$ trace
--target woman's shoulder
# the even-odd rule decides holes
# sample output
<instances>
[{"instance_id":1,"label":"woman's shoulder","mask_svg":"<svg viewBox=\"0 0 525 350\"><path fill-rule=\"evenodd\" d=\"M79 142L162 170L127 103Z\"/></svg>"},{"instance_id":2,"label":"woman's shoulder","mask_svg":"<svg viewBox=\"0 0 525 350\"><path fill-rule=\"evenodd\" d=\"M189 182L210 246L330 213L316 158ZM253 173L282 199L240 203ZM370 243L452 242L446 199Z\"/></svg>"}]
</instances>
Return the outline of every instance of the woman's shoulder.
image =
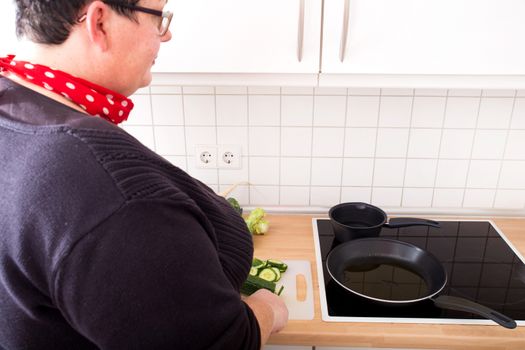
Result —
<instances>
[{"instance_id":1,"label":"woman's shoulder","mask_svg":"<svg viewBox=\"0 0 525 350\"><path fill-rule=\"evenodd\" d=\"M193 183L197 186L197 182L182 170L173 165L150 149L124 130L117 127L111 128L73 128L68 131L71 135L79 139L90 151L99 164L114 181L126 199L148 196L154 193L159 194L164 189L178 192L181 182L186 185Z\"/></svg>"}]
</instances>

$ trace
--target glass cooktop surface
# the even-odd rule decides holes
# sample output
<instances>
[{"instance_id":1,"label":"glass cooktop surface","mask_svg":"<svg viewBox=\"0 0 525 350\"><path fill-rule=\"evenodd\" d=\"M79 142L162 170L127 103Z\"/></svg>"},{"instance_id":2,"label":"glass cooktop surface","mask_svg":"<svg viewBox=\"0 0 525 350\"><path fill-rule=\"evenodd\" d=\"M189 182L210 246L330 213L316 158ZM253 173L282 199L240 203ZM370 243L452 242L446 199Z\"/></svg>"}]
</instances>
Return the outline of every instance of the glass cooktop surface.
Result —
<instances>
[{"instance_id":1,"label":"glass cooktop surface","mask_svg":"<svg viewBox=\"0 0 525 350\"><path fill-rule=\"evenodd\" d=\"M393 229L383 227L380 236L408 242L428 251L438 258L447 271L447 284L438 295L450 295L468 299L496 310L518 321L518 325L525 325L525 266L523 258L519 256L491 221L440 221L441 228L418 226ZM445 323L494 323L476 315L465 312L437 308L430 299L401 305L395 305L375 302L346 291L335 282L328 273L326 267L326 258L331 250L340 243L336 241L329 219L314 219L313 224L317 258L322 260L318 267L322 313L324 321L365 321L396 322L414 322ZM419 278L402 273L395 273L387 268L370 275L363 274L358 287L362 291L373 291L373 295L383 299L410 299L424 288Z\"/></svg>"}]
</instances>

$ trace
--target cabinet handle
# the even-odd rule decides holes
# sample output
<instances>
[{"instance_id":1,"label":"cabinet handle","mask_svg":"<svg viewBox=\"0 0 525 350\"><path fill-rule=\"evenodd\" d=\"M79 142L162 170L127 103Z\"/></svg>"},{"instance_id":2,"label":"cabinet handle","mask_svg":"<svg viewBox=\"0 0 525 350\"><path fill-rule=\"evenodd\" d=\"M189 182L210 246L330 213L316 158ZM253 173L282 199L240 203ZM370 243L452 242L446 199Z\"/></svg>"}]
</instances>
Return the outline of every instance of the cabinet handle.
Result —
<instances>
[{"instance_id":1,"label":"cabinet handle","mask_svg":"<svg viewBox=\"0 0 525 350\"><path fill-rule=\"evenodd\" d=\"M343 62L345 57L346 45L348 35L349 15L350 0L345 0L344 6L343 17L343 22L341 38L340 47L340 61Z\"/></svg>"},{"instance_id":2,"label":"cabinet handle","mask_svg":"<svg viewBox=\"0 0 525 350\"><path fill-rule=\"evenodd\" d=\"M304 27L304 10L305 0L300 0L299 14L298 35L297 57L299 62L302 62L303 50Z\"/></svg>"}]
</instances>

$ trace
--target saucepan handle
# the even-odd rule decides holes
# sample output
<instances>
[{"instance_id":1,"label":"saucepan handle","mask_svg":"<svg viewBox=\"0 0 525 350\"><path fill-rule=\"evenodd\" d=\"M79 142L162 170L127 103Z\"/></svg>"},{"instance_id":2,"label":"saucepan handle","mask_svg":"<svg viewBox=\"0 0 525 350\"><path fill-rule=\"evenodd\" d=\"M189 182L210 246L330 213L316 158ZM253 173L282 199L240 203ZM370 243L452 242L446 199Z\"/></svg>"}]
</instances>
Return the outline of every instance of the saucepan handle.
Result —
<instances>
[{"instance_id":1,"label":"saucepan handle","mask_svg":"<svg viewBox=\"0 0 525 350\"><path fill-rule=\"evenodd\" d=\"M517 326L516 322L512 319L492 309L482 305L466 299L450 296L438 296L437 298L433 298L435 305L441 308L462 311L470 312L486 318L492 320L498 324L504 327L509 329L513 329Z\"/></svg>"},{"instance_id":2,"label":"saucepan handle","mask_svg":"<svg viewBox=\"0 0 525 350\"><path fill-rule=\"evenodd\" d=\"M399 218L395 218L389 219L389 221L382 226L391 228L395 228L411 226L429 226L439 228L442 226L437 222L432 220L417 218L413 218L401 217Z\"/></svg>"}]
</instances>

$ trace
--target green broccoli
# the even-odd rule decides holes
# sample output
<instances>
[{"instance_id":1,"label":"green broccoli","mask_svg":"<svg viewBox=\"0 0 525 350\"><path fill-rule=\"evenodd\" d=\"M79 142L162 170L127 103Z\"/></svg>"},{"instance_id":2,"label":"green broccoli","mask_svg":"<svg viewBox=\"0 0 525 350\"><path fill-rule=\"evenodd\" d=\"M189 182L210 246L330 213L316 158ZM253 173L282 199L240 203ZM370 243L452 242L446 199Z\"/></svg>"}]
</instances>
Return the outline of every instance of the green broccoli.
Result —
<instances>
[{"instance_id":1,"label":"green broccoli","mask_svg":"<svg viewBox=\"0 0 525 350\"><path fill-rule=\"evenodd\" d=\"M240 205L238 201L234 198L232 197L228 197L227 200L236 212L240 215L242 215L243 211L243 209Z\"/></svg>"}]
</instances>

